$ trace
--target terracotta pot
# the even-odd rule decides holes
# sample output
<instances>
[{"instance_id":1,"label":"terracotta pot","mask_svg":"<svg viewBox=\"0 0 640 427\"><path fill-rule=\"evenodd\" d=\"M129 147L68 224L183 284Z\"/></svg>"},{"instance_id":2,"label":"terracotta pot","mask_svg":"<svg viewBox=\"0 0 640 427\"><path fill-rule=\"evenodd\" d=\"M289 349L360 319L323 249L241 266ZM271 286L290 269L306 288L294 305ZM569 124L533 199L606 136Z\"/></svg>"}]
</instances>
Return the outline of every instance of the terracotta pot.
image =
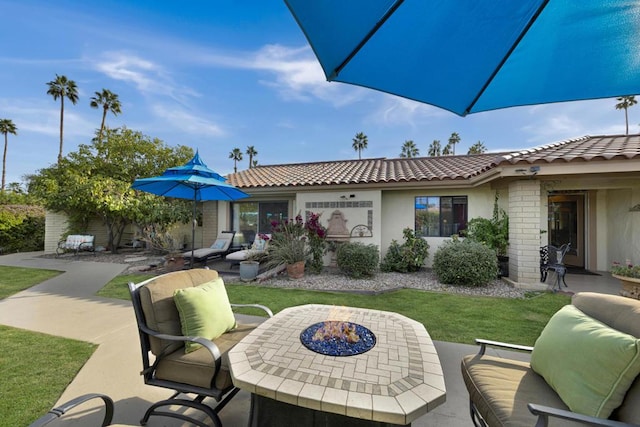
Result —
<instances>
[{"instance_id":1,"label":"terracotta pot","mask_svg":"<svg viewBox=\"0 0 640 427\"><path fill-rule=\"evenodd\" d=\"M621 281L622 287L620 291L620 295L627 297L636 299L640 299L640 279L623 276L612 274L612 277L614 277Z\"/></svg>"},{"instance_id":2,"label":"terracotta pot","mask_svg":"<svg viewBox=\"0 0 640 427\"><path fill-rule=\"evenodd\" d=\"M183 255L169 255L165 257L166 261L165 266L166 271L170 272L184 269L185 261Z\"/></svg>"},{"instance_id":3,"label":"terracotta pot","mask_svg":"<svg viewBox=\"0 0 640 427\"><path fill-rule=\"evenodd\" d=\"M288 276L293 279L298 279L304 277L305 261L298 261L298 262L291 264L287 264L286 268Z\"/></svg>"}]
</instances>

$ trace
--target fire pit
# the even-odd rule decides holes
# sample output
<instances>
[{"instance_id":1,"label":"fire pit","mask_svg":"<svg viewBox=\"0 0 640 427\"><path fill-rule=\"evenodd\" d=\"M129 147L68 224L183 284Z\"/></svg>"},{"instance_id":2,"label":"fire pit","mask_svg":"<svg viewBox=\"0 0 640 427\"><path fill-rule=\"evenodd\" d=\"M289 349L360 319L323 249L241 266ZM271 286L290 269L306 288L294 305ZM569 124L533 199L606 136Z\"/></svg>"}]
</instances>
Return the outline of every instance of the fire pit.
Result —
<instances>
[{"instance_id":1,"label":"fire pit","mask_svg":"<svg viewBox=\"0 0 640 427\"><path fill-rule=\"evenodd\" d=\"M303 345L310 350L320 354L332 356L350 356L365 353L375 346L376 342L376 337L369 329L361 325L355 323L343 321L326 321L314 324L305 329L300 335L300 339Z\"/></svg>"}]
</instances>

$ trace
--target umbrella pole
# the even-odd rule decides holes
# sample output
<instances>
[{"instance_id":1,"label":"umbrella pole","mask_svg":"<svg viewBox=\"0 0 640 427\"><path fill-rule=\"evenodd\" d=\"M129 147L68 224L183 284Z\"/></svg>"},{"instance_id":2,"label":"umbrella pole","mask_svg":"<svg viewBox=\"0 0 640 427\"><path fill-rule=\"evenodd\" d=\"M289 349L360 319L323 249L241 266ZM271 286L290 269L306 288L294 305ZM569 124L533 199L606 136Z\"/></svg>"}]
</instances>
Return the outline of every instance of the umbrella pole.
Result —
<instances>
[{"instance_id":1,"label":"umbrella pole","mask_svg":"<svg viewBox=\"0 0 640 427\"><path fill-rule=\"evenodd\" d=\"M195 261L194 259L195 237L195 231L196 213L197 215L196 209L196 205L197 201L196 192L197 191L194 187L193 211L192 220L192 243L191 258L190 269L192 269Z\"/></svg>"}]
</instances>

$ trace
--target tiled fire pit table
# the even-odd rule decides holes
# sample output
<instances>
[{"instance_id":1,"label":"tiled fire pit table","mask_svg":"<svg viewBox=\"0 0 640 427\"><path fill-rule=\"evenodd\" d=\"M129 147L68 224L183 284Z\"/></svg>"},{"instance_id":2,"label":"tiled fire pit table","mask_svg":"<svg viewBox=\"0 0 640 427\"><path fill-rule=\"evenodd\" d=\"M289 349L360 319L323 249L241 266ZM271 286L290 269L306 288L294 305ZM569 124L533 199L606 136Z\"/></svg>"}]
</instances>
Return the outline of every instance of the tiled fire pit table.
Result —
<instances>
[{"instance_id":1,"label":"tiled fire pit table","mask_svg":"<svg viewBox=\"0 0 640 427\"><path fill-rule=\"evenodd\" d=\"M228 353L233 381L236 386L252 393L252 405L249 426L256 427L296 425L301 426L373 426L406 425L445 402L446 390L439 358L430 337L422 324L396 313L358 308L317 305L304 305L286 309L266 321L240 342ZM328 356L311 351L301 343L300 335L309 325L329 321L346 321L361 325L375 334L377 344L367 352L351 356Z\"/></svg>"}]
</instances>

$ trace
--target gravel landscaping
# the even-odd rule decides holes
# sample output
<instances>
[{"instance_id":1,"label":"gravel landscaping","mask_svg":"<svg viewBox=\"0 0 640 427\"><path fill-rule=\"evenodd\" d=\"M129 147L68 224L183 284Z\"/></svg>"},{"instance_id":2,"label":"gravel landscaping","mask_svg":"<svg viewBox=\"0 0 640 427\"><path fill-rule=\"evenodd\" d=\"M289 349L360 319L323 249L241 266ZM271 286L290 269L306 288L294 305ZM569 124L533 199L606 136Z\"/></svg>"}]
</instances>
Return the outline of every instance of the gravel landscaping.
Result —
<instances>
[{"instance_id":1,"label":"gravel landscaping","mask_svg":"<svg viewBox=\"0 0 640 427\"><path fill-rule=\"evenodd\" d=\"M476 296L489 296L509 298L524 298L526 290L516 289L507 283L500 280L496 280L483 287L466 287L441 284L431 270L425 269L415 273L404 274L400 273L377 273L374 278L358 279L352 279L340 274L337 269L326 268L323 274L317 275L306 274L302 279L291 280L284 273L260 283L260 286L321 290L357 292L381 292L403 288L407 288ZM72 254L66 254L61 257L72 260L121 263L131 265L123 274L148 271L150 265L162 266L164 262L164 257L141 252L126 252L118 254L112 254L107 252L94 255L86 253L76 256ZM238 282L238 276L222 272L221 276L228 282ZM43 255L48 258L56 255Z\"/></svg>"}]
</instances>

